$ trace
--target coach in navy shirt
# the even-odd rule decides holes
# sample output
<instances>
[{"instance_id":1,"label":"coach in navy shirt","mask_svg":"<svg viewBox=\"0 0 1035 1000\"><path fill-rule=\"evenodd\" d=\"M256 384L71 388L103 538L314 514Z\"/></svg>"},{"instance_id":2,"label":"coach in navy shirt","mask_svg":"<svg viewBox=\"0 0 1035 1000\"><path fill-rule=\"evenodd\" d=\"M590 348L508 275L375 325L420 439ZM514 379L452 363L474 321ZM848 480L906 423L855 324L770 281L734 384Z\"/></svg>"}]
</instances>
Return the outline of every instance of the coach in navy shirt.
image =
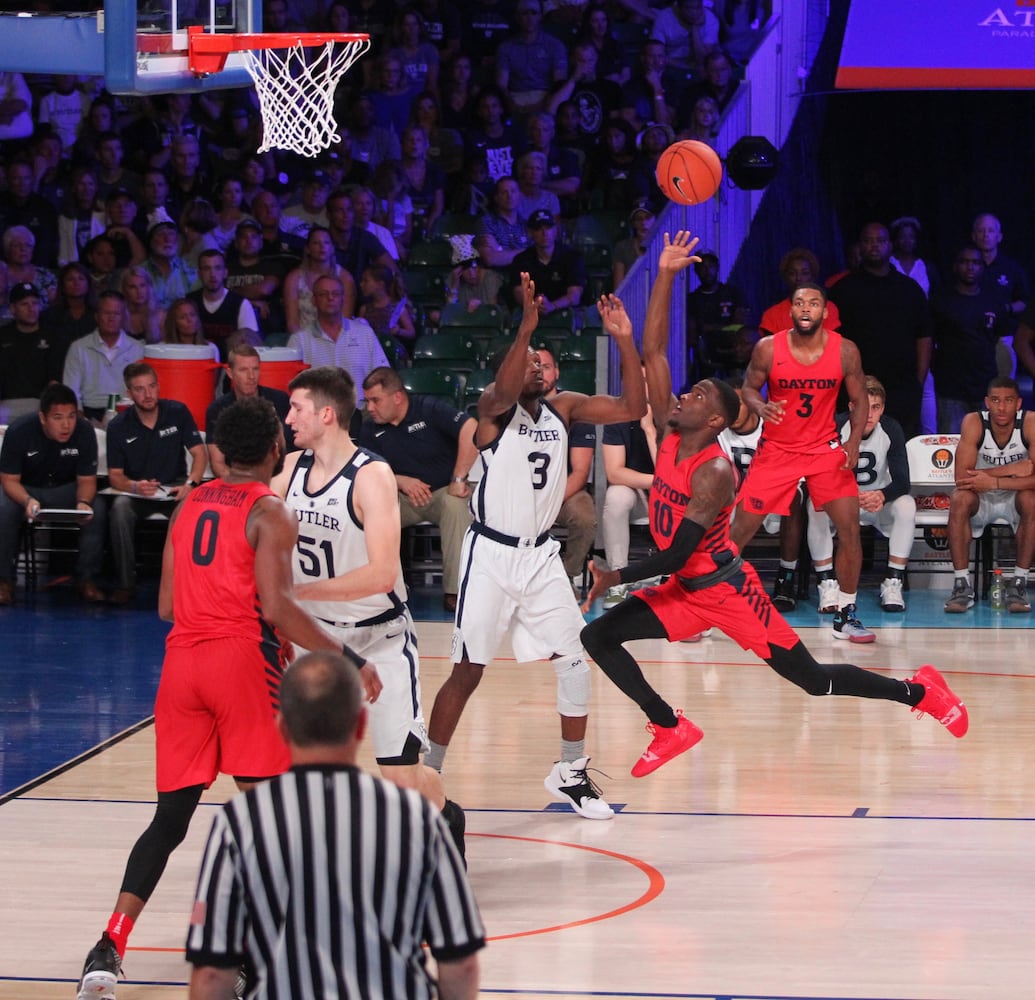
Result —
<instances>
[{"instance_id":1,"label":"coach in navy shirt","mask_svg":"<svg viewBox=\"0 0 1035 1000\"><path fill-rule=\"evenodd\" d=\"M200 483L208 464L205 447L189 409L182 402L160 399L157 373L145 361L125 366L124 381L134 406L112 419L107 429L107 452L110 487L120 493L112 499L110 516L112 548L118 576L118 586L111 596L112 603L124 604L131 600L135 583L135 528L139 514L170 513L172 505ZM192 461L188 480L186 455L188 451Z\"/></svg>"},{"instance_id":2,"label":"coach in navy shirt","mask_svg":"<svg viewBox=\"0 0 1035 1000\"><path fill-rule=\"evenodd\" d=\"M477 455L474 439L476 420L438 397L408 395L397 372L389 367L381 366L372 370L363 382L367 410L372 419L363 423L358 443L387 460L397 478L402 528L426 521L439 525L442 538L444 606L447 611L455 610L462 541L471 519L468 501L470 493L466 477Z\"/></svg>"},{"instance_id":3,"label":"coach in navy shirt","mask_svg":"<svg viewBox=\"0 0 1035 1000\"><path fill-rule=\"evenodd\" d=\"M56 383L43 388L39 412L18 417L6 430L0 457L0 605L13 604L15 588L15 566L20 528L25 519L33 520L43 508L74 509L93 514L80 528L77 572L79 593L83 599L92 602L103 601L104 595L97 585L103 560L106 519L103 503L96 505L98 451L96 435L92 424L77 415L78 399L70 387Z\"/></svg>"}]
</instances>

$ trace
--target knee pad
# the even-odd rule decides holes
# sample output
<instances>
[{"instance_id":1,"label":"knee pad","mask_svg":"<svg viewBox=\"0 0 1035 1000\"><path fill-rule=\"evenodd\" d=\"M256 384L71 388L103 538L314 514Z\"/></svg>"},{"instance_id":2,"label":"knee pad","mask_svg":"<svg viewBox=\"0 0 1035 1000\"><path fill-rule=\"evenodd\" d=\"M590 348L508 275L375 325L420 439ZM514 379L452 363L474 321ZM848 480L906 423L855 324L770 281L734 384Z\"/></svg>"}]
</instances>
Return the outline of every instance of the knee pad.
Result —
<instances>
[{"instance_id":1,"label":"knee pad","mask_svg":"<svg viewBox=\"0 0 1035 1000\"><path fill-rule=\"evenodd\" d=\"M581 653L573 656L555 658L552 663L557 679L557 711L563 716L582 717L587 715L590 697L590 671L585 655Z\"/></svg>"}]
</instances>

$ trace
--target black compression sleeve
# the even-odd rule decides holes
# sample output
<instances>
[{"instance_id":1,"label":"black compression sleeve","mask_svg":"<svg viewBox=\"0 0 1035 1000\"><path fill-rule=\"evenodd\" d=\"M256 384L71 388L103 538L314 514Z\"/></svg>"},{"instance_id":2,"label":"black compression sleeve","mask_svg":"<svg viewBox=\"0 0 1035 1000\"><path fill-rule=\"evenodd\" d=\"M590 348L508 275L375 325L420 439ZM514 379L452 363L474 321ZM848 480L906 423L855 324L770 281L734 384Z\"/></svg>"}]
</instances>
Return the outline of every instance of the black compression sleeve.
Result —
<instances>
[{"instance_id":1,"label":"black compression sleeve","mask_svg":"<svg viewBox=\"0 0 1035 1000\"><path fill-rule=\"evenodd\" d=\"M706 529L694 521L684 518L681 522L668 548L620 570L620 582L626 584L650 578L674 573L685 564L703 539Z\"/></svg>"}]
</instances>

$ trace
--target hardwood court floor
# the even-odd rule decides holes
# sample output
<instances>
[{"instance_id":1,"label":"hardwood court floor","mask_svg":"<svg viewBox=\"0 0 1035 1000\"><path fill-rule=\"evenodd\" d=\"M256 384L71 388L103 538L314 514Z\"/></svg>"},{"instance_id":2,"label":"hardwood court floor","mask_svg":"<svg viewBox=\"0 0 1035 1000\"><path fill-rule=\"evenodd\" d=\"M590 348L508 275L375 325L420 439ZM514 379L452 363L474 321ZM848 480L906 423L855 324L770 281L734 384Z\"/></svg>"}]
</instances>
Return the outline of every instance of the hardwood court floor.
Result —
<instances>
[{"instance_id":1,"label":"hardwood court floor","mask_svg":"<svg viewBox=\"0 0 1035 1000\"><path fill-rule=\"evenodd\" d=\"M923 662L935 662L969 705L972 732L957 741L930 719L916 720L903 706L850 699L809 699L722 636L693 645L643 641L632 646L658 687L705 730L703 743L646 779L632 779L627 771L646 743L641 714L595 670L589 748L606 796L619 812L612 822L588 822L550 801L541 784L558 750L552 670L545 664L518 665L503 658L487 671L445 760L449 794L467 807L469 869L492 941L483 954L482 995L527 998L641 997L876 998L883 1000L986 1000L1033 996L1032 840L1035 794L1031 731L1035 715L1035 668L1027 629L976 628L885 628L868 648L833 642L827 629L803 629L802 636L821 659L859 663L905 676ZM0 806L0 872L4 931L0 938L0 1000L70 1000L86 952L107 920L128 850L153 813L153 731L150 726ZM223 780L213 788L133 936L118 1000L185 997L182 946L199 856L214 808L233 788ZM449 670L447 623L420 624L426 705Z\"/></svg>"}]
</instances>

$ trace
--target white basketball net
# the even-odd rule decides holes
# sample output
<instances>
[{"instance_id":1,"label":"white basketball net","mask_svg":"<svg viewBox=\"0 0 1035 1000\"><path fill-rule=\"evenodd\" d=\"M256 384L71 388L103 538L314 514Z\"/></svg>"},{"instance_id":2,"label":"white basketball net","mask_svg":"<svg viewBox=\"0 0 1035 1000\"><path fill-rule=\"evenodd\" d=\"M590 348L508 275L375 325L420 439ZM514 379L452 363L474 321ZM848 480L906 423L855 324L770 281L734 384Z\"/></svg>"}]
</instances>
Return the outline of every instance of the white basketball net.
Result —
<instances>
[{"instance_id":1,"label":"white basketball net","mask_svg":"<svg viewBox=\"0 0 1035 1000\"><path fill-rule=\"evenodd\" d=\"M244 51L246 69L254 80L264 125L260 154L272 148L292 151L311 158L340 140L333 114L334 95L339 81L370 45L369 38L342 42L330 41L309 51L300 42L286 49L249 49Z\"/></svg>"}]
</instances>

